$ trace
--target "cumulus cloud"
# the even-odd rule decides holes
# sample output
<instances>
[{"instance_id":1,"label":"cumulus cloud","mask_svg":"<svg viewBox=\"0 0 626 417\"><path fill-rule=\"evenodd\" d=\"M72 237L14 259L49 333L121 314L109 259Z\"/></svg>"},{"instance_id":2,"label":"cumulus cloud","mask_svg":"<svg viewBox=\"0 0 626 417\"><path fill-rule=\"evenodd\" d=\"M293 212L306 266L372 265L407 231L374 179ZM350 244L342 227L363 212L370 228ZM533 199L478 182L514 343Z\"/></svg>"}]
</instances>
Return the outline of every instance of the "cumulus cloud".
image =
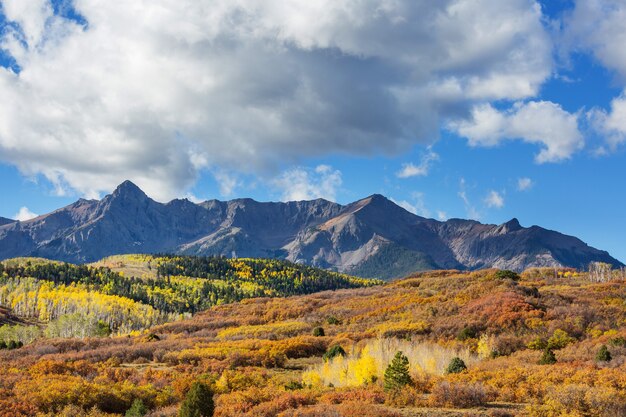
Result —
<instances>
[{"instance_id":1,"label":"cumulus cloud","mask_svg":"<svg viewBox=\"0 0 626 417\"><path fill-rule=\"evenodd\" d=\"M497 209L504 207L505 201L504 203L504 198L502 194L494 190L490 190L485 200L485 204L490 208L499 208Z\"/></svg>"},{"instance_id":2,"label":"cumulus cloud","mask_svg":"<svg viewBox=\"0 0 626 417\"><path fill-rule=\"evenodd\" d=\"M573 154L584 147L585 142L578 126L578 114L572 114L562 109L560 105L552 102L539 101L519 102L507 110L501 111L488 104L479 105L473 108L471 119L459 121L450 124L451 128L459 134L469 139L470 146L495 146L506 140L518 139L528 143L539 144L542 149L535 157L536 163L557 162L570 158Z\"/></svg>"},{"instance_id":3,"label":"cumulus cloud","mask_svg":"<svg viewBox=\"0 0 626 417\"><path fill-rule=\"evenodd\" d=\"M19 209L18 213L17 213L12 217L16 220L21 221L25 221L30 220L37 217L39 215L34 213L31 210L24 206Z\"/></svg>"},{"instance_id":4,"label":"cumulus cloud","mask_svg":"<svg viewBox=\"0 0 626 417\"><path fill-rule=\"evenodd\" d=\"M7 20L13 23L2 30L1 47L14 63L10 69L0 68L0 159L15 165L26 175L44 174L62 193L72 189L92 197L109 190L126 178L134 181L154 197L161 200L184 194L202 172L238 171L272 176L284 164L298 163L303 157L341 153L366 155L381 151L395 153L418 143L433 143L442 121L463 116L474 103L532 98L552 71L551 42L542 22L541 8L535 0L391 0L387 1L283 0L74 0L73 5L86 24L55 15L48 0L0 0Z\"/></svg>"},{"instance_id":5,"label":"cumulus cloud","mask_svg":"<svg viewBox=\"0 0 626 417\"><path fill-rule=\"evenodd\" d=\"M280 192L282 201L293 201L310 200L319 198L323 198L331 201L335 201L337 192L342 183L342 176L341 172L327 165L319 165L314 169L310 169L302 167L294 168L286 171L273 181L274 185Z\"/></svg>"},{"instance_id":6,"label":"cumulus cloud","mask_svg":"<svg viewBox=\"0 0 626 417\"><path fill-rule=\"evenodd\" d=\"M420 163L416 165L412 163L407 163L403 164L401 170L396 173L396 176L400 178L408 178L416 176L426 176L429 172L433 163L439 159L439 155L430 149L422 156Z\"/></svg>"},{"instance_id":7,"label":"cumulus cloud","mask_svg":"<svg viewBox=\"0 0 626 417\"><path fill-rule=\"evenodd\" d=\"M614 72L617 81L622 87L626 87L626 28L624 24L626 20L626 3L620 0L608 0L598 1L576 0L574 9L564 20L563 38L565 42L565 47L573 51L590 53L606 68ZM626 141L626 91L622 95L613 99L609 110L594 108L588 114L594 129L604 137L609 150L613 150L620 144ZM609 152L604 146L595 151L598 156Z\"/></svg>"},{"instance_id":8,"label":"cumulus cloud","mask_svg":"<svg viewBox=\"0 0 626 417\"><path fill-rule=\"evenodd\" d=\"M524 177L523 178L519 178L517 184L517 190L520 191L526 191L532 188L534 184L534 183L531 178Z\"/></svg>"},{"instance_id":9,"label":"cumulus cloud","mask_svg":"<svg viewBox=\"0 0 626 417\"><path fill-rule=\"evenodd\" d=\"M591 122L592 127L598 132L602 134L605 139L606 144L610 150L615 150L617 146L626 141L626 92L611 101L610 110L606 111L601 109L595 108L588 112L588 117ZM596 154L601 155L608 153L607 149L604 146L596 151Z\"/></svg>"},{"instance_id":10,"label":"cumulus cloud","mask_svg":"<svg viewBox=\"0 0 626 417\"><path fill-rule=\"evenodd\" d=\"M564 32L563 37L566 47L581 52L590 52L605 67L615 71L622 82L626 83L626 39L626 28L623 23L626 19L626 4L621 0L576 0L574 9L564 20Z\"/></svg>"}]
</instances>

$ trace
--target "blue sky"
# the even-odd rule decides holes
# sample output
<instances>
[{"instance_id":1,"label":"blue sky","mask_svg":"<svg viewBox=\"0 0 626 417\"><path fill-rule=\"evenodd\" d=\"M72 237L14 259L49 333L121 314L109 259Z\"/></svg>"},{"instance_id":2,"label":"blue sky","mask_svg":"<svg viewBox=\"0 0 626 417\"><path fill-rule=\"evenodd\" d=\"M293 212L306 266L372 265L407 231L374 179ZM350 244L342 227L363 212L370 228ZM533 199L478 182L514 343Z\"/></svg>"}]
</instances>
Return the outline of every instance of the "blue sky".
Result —
<instances>
[{"instance_id":1,"label":"blue sky","mask_svg":"<svg viewBox=\"0 0 626 417\"><path fill-rule=\"evenodd\" d=\"M626 54L624 50L626 6L613 0L595 2L510 0L440 1L357 2L307 2L303 0L222 2L180 0L188 6L173 9L167 0L137 1L132 8L120 0L97 5L94 1L2 0L0 65L0 216L14 218L46 213L82 197L100 198L125 179L131 179L161 202L181 196L195 200L249 197L264 201L325 197L344 204L378 192L418 214L439 219L458 217L499 224L516 216L525 227L535 224L577 236L623 261L626 257L623 181L626 177Z\"/></svg>"}]
</instances>

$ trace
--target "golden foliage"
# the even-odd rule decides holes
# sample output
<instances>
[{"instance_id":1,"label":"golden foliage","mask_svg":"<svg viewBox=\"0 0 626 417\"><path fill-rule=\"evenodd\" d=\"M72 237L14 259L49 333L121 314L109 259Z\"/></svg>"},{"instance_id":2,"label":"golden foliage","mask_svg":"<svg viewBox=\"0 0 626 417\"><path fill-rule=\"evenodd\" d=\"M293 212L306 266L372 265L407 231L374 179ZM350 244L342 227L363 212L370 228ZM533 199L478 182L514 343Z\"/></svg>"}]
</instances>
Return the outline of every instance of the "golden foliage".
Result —
<instances>
[{"instance_id":1,"label":"golden foliage","mask_svg":"<svg viewBox=\"0 0 626 417\"><path fill-rule=\"evenodd\" d=\"M214 388L218 416L334 416L397 416L399 407L431 407L414 412L424 414L443 407L471 407L493 401L511 403L510 415L520 411L532 417L580 416L605 417L624 415L626 380L626 305L615 300L624 299L625 281L591 282L584 273L555 273L553 269L527 272L518 281L498 278L495 271L424 273L383 286L324 292L285 298L257 298L216 306L189 319L151 327L149 336L72 339L41 339L21 349L0 349L0 416L70 415L79 417L109 413L123 414L135 398L140 398L151 408L151 416L173 416L193 381L202 380ZM384 370L398 349L408 357L413 383L392 395L382 391L381 382ZM446 364L455 356L460 356L469 368L460 374L443 374ZM537 366L541 351L550 344L559 360L555 365ZM321 355L334 344L340 344L348 354L324 363ZM608 345L613 359L607 363L596 363L593 358L601 345ZM260 272L270 265L242 260L238 270ZM491 403L488 409L468 410L466 415L497 412ZM458 341L458 332L471 327L472 337ZM325 336L311 337L311 328L324 326ZM35 303L21 298L21 307L38 309ZM186 279L178 274L169 276L173 281ZM191 277L189 289L198 284Z\"/></svg>"}]
</instances>

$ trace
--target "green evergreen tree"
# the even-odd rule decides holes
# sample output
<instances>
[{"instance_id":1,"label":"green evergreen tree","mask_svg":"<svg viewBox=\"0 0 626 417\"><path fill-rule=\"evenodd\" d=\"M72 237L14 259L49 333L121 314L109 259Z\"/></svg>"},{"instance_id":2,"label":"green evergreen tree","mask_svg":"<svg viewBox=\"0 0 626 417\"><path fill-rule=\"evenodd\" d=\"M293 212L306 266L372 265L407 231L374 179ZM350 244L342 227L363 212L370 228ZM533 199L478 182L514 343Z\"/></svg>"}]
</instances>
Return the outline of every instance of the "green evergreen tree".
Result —
<instances>
[{"instance_id":1,"label":"green evergreen tree","mask_svg":"<svg viewBox=\"0 0 626 417\"><path fill-rule=\"evenodd\" d=\"M141 399L135 399L132 404L130 410L129 408L125 414L125 417L141 417L145 416L148 412L148 410L144 403Z\"/></svg>"},{"instance_id":2,"label":"green evergreen tree","mask_svg":"<svg viewBox=\"0 0 626 417\"><path fill-rule=\"evenodd\" d=\"M401 351L397 351L392 361L388 366L384 374L384 389L387 391L393 391L401 388L411 383L411 378L409 374L409 360Z\"/></svg>"},{"instance_id":3,"label":"green evergreen tree","mask_svg":"<svg viewBox=\"0 0 626 417\"><path fill-rule=\"evenodd\" d=\"M458 357L454 357L450 362L447 367L445 371L448 374L460 373L466 370L467 368L466 364L465 363L462 359Z\"/></svg>"},{"instance_id":4,"label":"green evergreen tree","mask_svg":"<svg viewBox=\"0 0 626 417\"><path fill-rule=\"evenodd\" d=\"M313 331L313 336L318 337L320 337L325 336L325 332L323 328L321 327L315 327Z\"/></svg>"},{"instance_id":5,"label":"green evergreen tree","mask_svg":"<svg viewBox=\"0 0 626 417\"><path fill-rule=\"evenodd\" d=\"M179 413L179 417L212 417L214 413L214 408L213 393L206 384L199 382L192 383L192 385L180 407Z\"/></svg>"},{"instance_id":6,"label":"green evergreen tree","mask_svg":"<svg viewBox=\"0 0 626 417\"><path fill-rule=\"evenodd\" d=\"M495 277L499 279L510 279L516 281L520 280L520 275L517 273L513 271L509 270L500 270L495 273Z\"/></svg>"},{"instance_id":7,"label":"green evergreen tree","mask_svg":"<svg viewBox=\"0 0 626 417\"><path fill-rule=\"evenodd\" d=\"M545 349L543 354L539 362L540 365L548 365L556 363L557 361L556 357L554 353L551 349L547 348L548 349Z\"/></svg>"},{"instance_id":8,"label":"green evergreen tree","mask_svg":"<svg viewBox=\"0 0 626 417\"><path fill-rule=\"evenodd\" d=\"M610 362L612 358L612 357L606 345L602 345L599 350L596 356L596 361L603 362Z\"/></svg>"},{"instance_id":9,"label":"green evergreen tree","mask_svg":"<svg viewBox=\"0 0 626 417\"><path fill-rule=\"evenodd\" d=\"M346 356L346 353L344 349L339 345L333 345L333 346L329 348L325 354L323 356L324 361L328 361L333 359L334 357L339 356Z\"/></svg>"},{"instance_id":10,"label":"green evergreen tree","mask_svg":"<svg viewBox=\"0 0 626 417\"><path fill-rule=\"evenodd\" d=\"M103 337L107 337L111 335L112 331L112 330L109 324L101 320L98 320L97 323L96 328L97 326L96 332L96 336Z\"/></svg>"},{"instance_id":11,"label":"green evergreen tree","mask_svg":"<svg viewBox=\"0 0 626 417\"><path fill-rule=\"evenodd\" d=\"M465 327L459 332L457 336L457 340L462 341L472 339L477 337L477 332L475 328L471 327Z\"/></svg>"}]
</instances>

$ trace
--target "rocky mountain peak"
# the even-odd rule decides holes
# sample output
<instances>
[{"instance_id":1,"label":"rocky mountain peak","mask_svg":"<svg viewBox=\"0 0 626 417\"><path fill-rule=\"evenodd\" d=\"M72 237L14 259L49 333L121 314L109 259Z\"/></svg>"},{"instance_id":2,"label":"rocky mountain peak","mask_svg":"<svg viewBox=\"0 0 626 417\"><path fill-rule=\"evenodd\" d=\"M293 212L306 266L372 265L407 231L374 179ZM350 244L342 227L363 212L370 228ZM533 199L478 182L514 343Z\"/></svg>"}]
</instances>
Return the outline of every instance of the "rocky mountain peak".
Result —
<instances>
[{"instance_id":1,"label":"rocky mountain peak","mask_svg":"<svg viewBox=\"0 0 626 417\"><path fill-rule=\"evenodd\" d=\"M117 187L111 195L113 197L131 197L146 198L147 196L138 186L129 180L126 180Z\"/></svg>"},{"instance_id":2,"label":"rocky mountain peak","mask_svg":"<svg viewBox=\"0 0 626 417\"><path fill-rule=\"evenodd\" d=\"M388 223L390 220L397 221L403 224L416 222L424 219L408 211L383 195L377 194L373 195L346 206L345 213L353 213L359 217L380 223Z\"/></svg>"},{"instance_id":3,"label":"rocky mountain peak","mask_svg":"<svg viewBox=\"0 0 626 417\"><path fill-rule=\"evenodd\" d=\"M372 194L372 195L360 201L364 201L367 204L372 206L381 207L388 207L391 205L396 205L391 200L384 196L380 194Z\"/></svg>"},{"instance_id":4,"label":"rocky mountain peak","mask_svg":"<svg viewBox=\"0 0 626 417\"><path fill-rule=\"evenodd\" d=\"M517 231L523 229L518 219L514 218L503 224L500 227L502 232L505 233L509 233Z\"/></svg>"},{"instance_id":5,"label":"rocky mountain peak","mask_svg":"<svg viewBox=\"0 0 626 417\"><path fill-rule=\"evenodd\" d=\"M148 202L152 201L139 187L132 182L127 180L121 184L109 195L108 195L101 200L102 207L127 207L140 205L141 206L145 205Z\"/></svg>"}]
</instances>

